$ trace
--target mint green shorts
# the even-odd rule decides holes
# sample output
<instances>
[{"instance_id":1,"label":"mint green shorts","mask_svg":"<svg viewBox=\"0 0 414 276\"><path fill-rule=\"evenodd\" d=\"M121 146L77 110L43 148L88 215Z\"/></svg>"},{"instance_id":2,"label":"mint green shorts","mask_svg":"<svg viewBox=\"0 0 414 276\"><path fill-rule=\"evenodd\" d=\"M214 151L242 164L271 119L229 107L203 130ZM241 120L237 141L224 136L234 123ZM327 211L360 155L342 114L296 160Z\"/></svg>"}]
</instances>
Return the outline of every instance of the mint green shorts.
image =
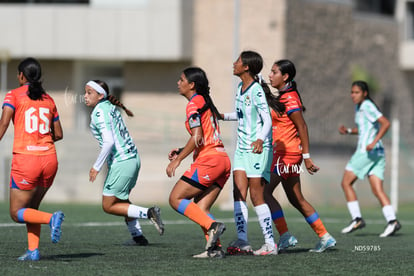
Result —
<instances>
[{"instance_id":1,"label":"mint green shorts","mask_svg":"<svg viewBox=\"0 0 414 276\"><path fill-rule=\"evenodd\" d=\"M245 171L248 178L264 178L268 182L270 182L270 170L272 162L273 154L272 149L264 148L262 154L257 154L250 151L248 152L243 152L237 149L235 150L234 160L233 171L240 170Z\"/></svg>"},{"instance_id":2,"label":"mint green shorts","mask_svg":"<svg viewBox=\"0 0 414 276\"><path fill-rule=\"evenodd\" d=\"M103 193L104 196L114 196L119 199L123 200L127 200L132 189L136 184L140 168L140 160L138 156L135 158L121 161L113 164L109 167L107 176L104 184Z\"/></svg>"},{"instance_id":3,"label":"mint green shorts","mask_svg":"<svg viewBox=\"0 0 414 276\"><path fill-rule=\"evenodd\" d=\"M384 180L385 164L386 164L385 160L385 156L383 151L376 151L364 152L356 151L353 155L350 160L346 166L345 170L351 171L360 179L364 179L365 175L366 176L374 175L378 177L382 180Z\"/></svg>"}]
</instances>

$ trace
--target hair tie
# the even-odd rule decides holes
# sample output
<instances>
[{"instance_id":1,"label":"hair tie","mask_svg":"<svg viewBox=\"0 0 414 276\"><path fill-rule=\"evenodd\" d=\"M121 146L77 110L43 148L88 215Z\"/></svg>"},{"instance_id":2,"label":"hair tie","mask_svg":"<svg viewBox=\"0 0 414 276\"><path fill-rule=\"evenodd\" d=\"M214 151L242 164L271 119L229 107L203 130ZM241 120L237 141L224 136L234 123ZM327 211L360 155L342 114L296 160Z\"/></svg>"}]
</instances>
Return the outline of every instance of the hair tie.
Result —
<instances>
[{"instance_id":1,"label":"hair tie","mask_svg":"<svg viewBox=\"0 0 414 276\"><path fill-rule=\"evenodd\" d=\"M255 76L257 76L259 83L260 84L261 84L265 81L264 80L261 73L259 73Z\"/></svg>"},{"instance_id":2,"label":"hair tie","mask_svg":"<svg viewBox=\"0 0 414 276\"><path fill-rule=\"evenodd\" d=\"M104 88L102 88L99 84L94 81L90 80L92 81L87 81L89 82L85 85L92 87L97 93L104 95L104 99L105 98L107 97L107 93Z\"/></svg>"}]
</instances>

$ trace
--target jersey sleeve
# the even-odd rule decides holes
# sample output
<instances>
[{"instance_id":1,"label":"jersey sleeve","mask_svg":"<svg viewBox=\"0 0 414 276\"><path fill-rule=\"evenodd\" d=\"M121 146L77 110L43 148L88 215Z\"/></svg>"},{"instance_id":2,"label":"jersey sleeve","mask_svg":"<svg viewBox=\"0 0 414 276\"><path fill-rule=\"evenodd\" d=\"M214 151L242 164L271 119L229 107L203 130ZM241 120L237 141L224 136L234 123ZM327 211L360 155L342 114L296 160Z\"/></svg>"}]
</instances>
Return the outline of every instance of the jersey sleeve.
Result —
<instances>
[{"instance_id":1,"label":"jersey sleeve","mask_svg":"<svg viewBox=\"0 0 414 276\"><path fill-rule=\"evenodd\" d=\"M110 117L105 115L102 110L98 110L94 115L93 119L93 123L96 131L101 138L102 139L101 144L101 150L93 166L96 171L100 171L107 158L111 152L113 146L115 142L113 136L111 129Z\"/></svg>"},{"instance_id":2,"label":"jersey sleeve","mask_svg":"<svg viewBox=\"0 0 414 276\"><path fill-rule=\"evenodd\" d=\"M301 105L300 100L296 95L298 94L292 95L290 92L290 94L286 96L283 100L283 102L285 105L286 109L286 113L288 116L294 112L302 110L301 109Z\"/></svg>"},{"instance_id":3,"label":"jersey sleeve","mask_svg":"<svg viewBox=\"0 0 414 276\"><path fill-rule=\"evenodd\" d=\"M376 122L379 118L383 116L383 115L378 109L374 103L368 100L367 100L365 101L364 102L364 109L363 107L364 113L365 113L368 120L372 123Z\"/></svg>"},{"instance_id":4,"label":"jersey sleeve","mask_svg":"<svg viewBox=\"0 0 414 276\"><path fill-rule=\"evenodd\" d=\"M4 101L2 107L3 109L6 105L14 110L15 110L16 106L16 99L14 93L11 92L13 91L9 91L6 95L4 99Z\"/></svg>"},{"instance_id":5,"label":"jersey sleeve","mask_svg":"<svg viewBox=\"0 0 414 276\"><path fill-rule=\"evenodd\" d=\"M201 117L199 113L198 114L198 109L197 105L193 102L190 101L187 106L186 111L188 123L190 129L198 127L201 127Z\"/></svg>"},{"instance_id":6,"label":"jersey sleeve","mask_svg":"<svg viewBox=\"0 0 414 276\"><path fill-rule=\"evenodd\" d=\"M262 128L260 133L257 133L257 138L262 140L263 142L267 137L271 137L272 127L272 121L269 109L265 95L263 90L261 89L256 92L256 93L257 94L253 95L254 102L255 104L260 117L261 117L263 124Z\"/></svg>"}]
</instances>

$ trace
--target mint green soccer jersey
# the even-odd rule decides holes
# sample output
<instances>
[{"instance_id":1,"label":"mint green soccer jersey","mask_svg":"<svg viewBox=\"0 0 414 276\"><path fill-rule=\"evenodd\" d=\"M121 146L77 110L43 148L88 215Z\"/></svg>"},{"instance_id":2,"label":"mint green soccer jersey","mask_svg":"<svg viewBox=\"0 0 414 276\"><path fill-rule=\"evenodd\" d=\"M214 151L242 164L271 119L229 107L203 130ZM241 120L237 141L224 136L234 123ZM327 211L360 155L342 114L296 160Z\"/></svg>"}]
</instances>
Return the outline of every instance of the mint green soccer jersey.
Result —
<instances>
[{"instance_id":1,"label":"mint green soccer jersey","mask_svg":"<svg viewBox=\"0 0 414 276\"><path fill-rule=\"evenodd\" d=\"M236 96L235 107L238 119L238 135L237 148L242 151L251 151L251 143L255 142L258 138L264 140L263 148L272 148L271 123L267 130L263 120L271 121L269 109L263 88L258 82L253 82L242 94L241 87L241 83L239 84Z\"/></svg>"},{"instance_id":2,"label":"mint green soccer jersey","mask_svg":"<svg viewBox=\"0 0 414 276\"><path fill-rule=\"evenodd\" d=\"M99 172L106 158L109 166L114 163L132 158L138 155L137 149L129 133L118 108L107 100L105 100L98 103L92 111L91 118L90 128L94 136L99 142L101 148L101 152L93 167Z\"/></svg>"},{"instance_id":3,"label":"mint green soccer jersey","mask_svg":"<svg viewBox=\"0 0 414 276\"><path fill-rule=\"evenodd\" d=\"M366 152L366 148L375 138L378 133L380 126L377 120L383 116L374 103L368 99L365 99L360 105L356 107L355 122L358 127L358 137L359 135L357 150L362 152ZM384 148L381 140L378 141L373 150L384 153Z\"/></svg>"}]
</instances>

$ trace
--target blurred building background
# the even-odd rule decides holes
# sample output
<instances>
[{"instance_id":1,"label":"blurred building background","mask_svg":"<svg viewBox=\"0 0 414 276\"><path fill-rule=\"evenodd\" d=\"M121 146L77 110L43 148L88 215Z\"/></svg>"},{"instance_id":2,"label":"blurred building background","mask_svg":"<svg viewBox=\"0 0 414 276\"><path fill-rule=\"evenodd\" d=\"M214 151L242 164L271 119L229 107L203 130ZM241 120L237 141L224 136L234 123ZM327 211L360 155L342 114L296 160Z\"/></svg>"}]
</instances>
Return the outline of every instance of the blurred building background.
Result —
<instances>
[{"instance_id":1,"label":"blurred building background","mask_svg":"<svg viewBox=\"0 0 414 276\"><path fill-rule=\"evenodd\" d=\"M125 120L140 152L142 167L136 189L132 193L131 200L140 203L167 204L170 190L192 160L184 162L173 179L166 177L167 153L172 148L184 145L188 138L184 125L186 99L178 95L176 83L182 70L189 65L201 66L209 76L212 98L221 112L233 111L236 79L232 74L232 64L242 50L255 50L263 56L266 64L262 72L266 79L274 60L285 58L291 59L297 67L297 81L306 109L305 116L310 132L312 158L322 168L316 176L303 175L303 191L314 205L345 205L340 183L345 165L355 149L357 138L338 135L338 125L353 125L354 109L350 96L350 83L357 78L367 80L371 87L374 99L389 119L398 119L401 125L399 171L399 202L413 202L414 196L411 192L413 132L414 44L414 0L263 0L259 1L239 0L149 0L18 0L0 2L0 58L2 62L0 94L2 100L7 91L16 87L17 65L22 58L33 56L40 60L44 72L44 86L56 101L64 129L64 140L57 143L59 163L59 170L54 185L44 200L52 202L100 202L104 172L95 183L88 183L88 172L98 154L98 145L90 133L88 127L90 110L83 105L83 86L89 79L102 79L108 83L112 92L136 114ZM0 145L0 199L7 200L13 131L11 125ZM223 140L231 157L235 146L235 123L221 122ZM356 184L362 204L377 204L366 180ZM232 181L230 178L219 200L223 206L231 204ZM385 187L389 191L391 167L388 159ZM390 157L391 134L384 139ZM279 188L279 197L286 202Z\"/></svg>"}]
</instances>

